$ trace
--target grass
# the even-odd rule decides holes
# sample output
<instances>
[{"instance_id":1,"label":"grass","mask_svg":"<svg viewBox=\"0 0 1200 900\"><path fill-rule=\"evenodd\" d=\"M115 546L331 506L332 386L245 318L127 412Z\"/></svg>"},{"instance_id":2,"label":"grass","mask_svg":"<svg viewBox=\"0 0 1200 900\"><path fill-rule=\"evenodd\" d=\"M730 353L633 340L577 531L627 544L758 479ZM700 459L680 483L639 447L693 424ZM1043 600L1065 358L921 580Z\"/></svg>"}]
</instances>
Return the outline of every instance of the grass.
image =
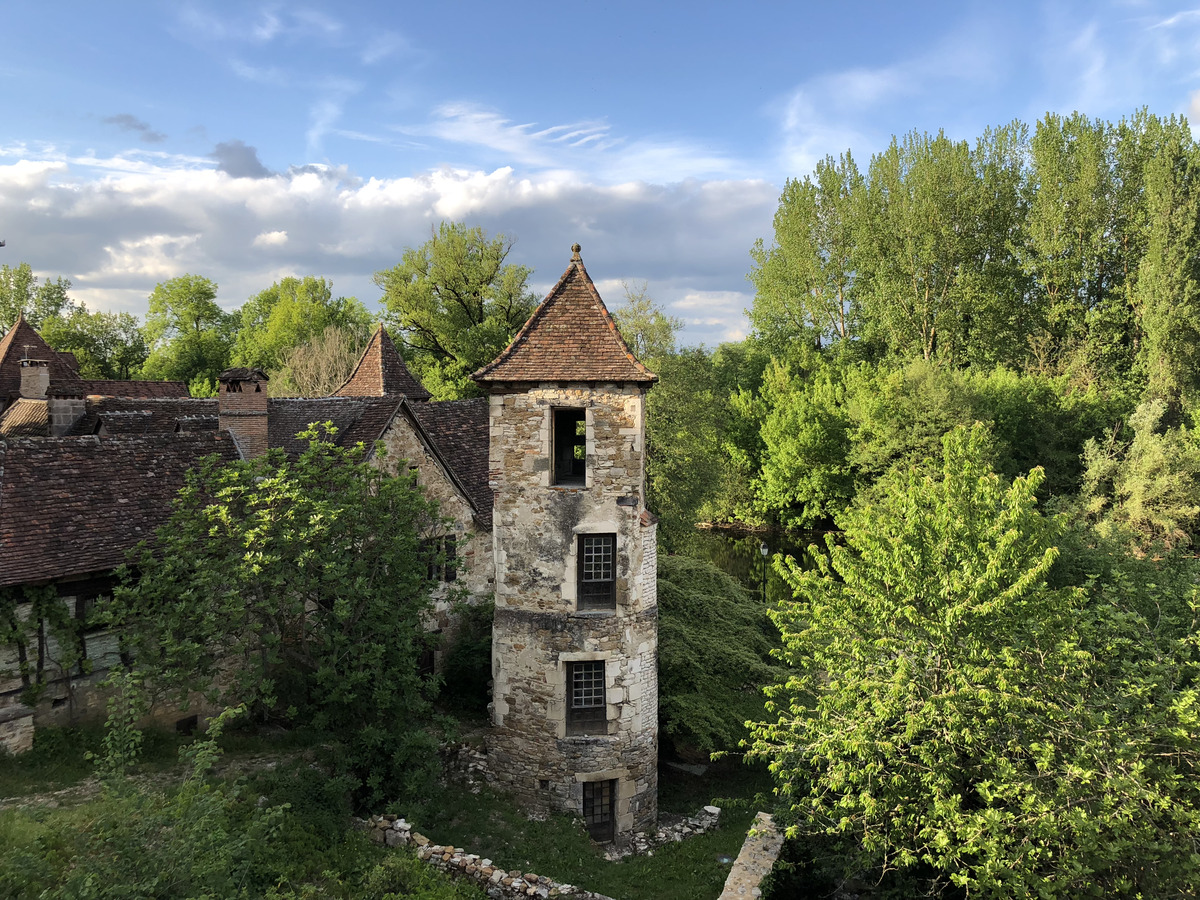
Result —
<instances>
[{"instance_id":1,"label":"grass","mask_svg":"<svg viewBox=\"0 0 1200 900\"><path fill-rule=\"evenodd\" d=\"M754 797L770 787L766 771L727 760L699 778L666 768L660 771L660 810L665 813L695 814L701 806L715 802L723 808L721 827L712 832L658 848L652 856L632 856L616 863L605 860L602 849L590 841L579 819L556 815L544 821L530 821L507 798L486 790L477 795L453 786L425 805L426 811L411 816L416 828L436 843L452 844L489 858L506 869L541 874L622 900L711 900L719 895L729 871L728 859L736 857L758 806Z\"/></svg>"}]
</instances>

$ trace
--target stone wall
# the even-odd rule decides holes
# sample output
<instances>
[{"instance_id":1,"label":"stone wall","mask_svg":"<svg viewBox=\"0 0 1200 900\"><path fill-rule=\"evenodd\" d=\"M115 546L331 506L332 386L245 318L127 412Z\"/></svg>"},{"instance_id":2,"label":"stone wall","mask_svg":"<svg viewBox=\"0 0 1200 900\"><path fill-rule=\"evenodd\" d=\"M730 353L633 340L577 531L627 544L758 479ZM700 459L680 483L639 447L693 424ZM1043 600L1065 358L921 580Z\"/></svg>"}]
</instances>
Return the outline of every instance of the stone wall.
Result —
<instances>
[{"instance_id":1,"label":"stone wall","mask_svg":"<svg viewBox=\"0 0 1200 900\"><path fill-rule=\"evenodd\" d=\"M718 900L738 900L761 897L761 882L775 865L783 845L783 836L775 826L771 815L759 811L738 856L734 862L722 892Z\"/></svg>"},{"instance_id":2,"label":"stone wall","mask_svg":"<svg viewBox=\"0 0 1200 900\"><path fill-rule=\"evenodd\" d=\"M0 750L15 755L32 750L34 733L34 712L26 706L13 705L0 710Z\"/></svg>"},{"instance_id":3,"label":"stone wall","mask_svg":"<svg viewBox=\"0 0 1200 900\"><path fill-rule=\"evenodd\" d=\"M490 767L497 783L530 809L581 812L585 782L617 780L616 832L650 829L657 816L657 610L655 594L645 591L655 574L653 525L644 525L644 393L638 386L541 384L521 393L494 393L490 399L490 477L495 496L496 615L493 633L493 726L489 751ZM577 577L579 535L614 534L616 543L615 610L578 610ZM567 671L572 662L604 660L607 733L567 735ZM586 422L586 474L583 486L553 485L553 410L583 408Z\"/></svg>"},{"instance_id":4,"label":"stone wall","mask_svg":"<svg viewBox=\"0 0 1200 900\"><path fill-rule=\"evenodd\" d=\"M387 452L384 461L384 468L394 475L415 468L418 483L428 497L438 503L441 516L453 520L445 533L455 535L460 566L454 586L464 586L474 600L491 594L494 579L493 540L491 532L480 529L474 521L472 508L456 487L450 476L420 440L406 418L398 416L384 434L383 441ZM454 627L450 617L450 605L447 601L448 586L442 586L434 591L436 627L443 630Z\"/></svg>"}]
</instances>

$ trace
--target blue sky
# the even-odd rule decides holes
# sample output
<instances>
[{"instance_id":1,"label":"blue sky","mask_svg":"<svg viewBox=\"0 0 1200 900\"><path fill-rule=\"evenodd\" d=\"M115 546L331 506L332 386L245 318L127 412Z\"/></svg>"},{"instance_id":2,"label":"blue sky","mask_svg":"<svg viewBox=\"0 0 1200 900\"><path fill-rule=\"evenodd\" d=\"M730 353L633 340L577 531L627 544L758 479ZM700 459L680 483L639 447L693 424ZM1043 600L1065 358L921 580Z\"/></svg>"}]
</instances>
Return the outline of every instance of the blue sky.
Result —
<instances>
[{"instance_id":1,"label":"blue sky","mask_svg":"<svg viewBox=\"0 0 1200 900\"><path fill-rule=\"evenodd\" d=\"M649 293L686 321L685 342L711 344L744 333L751 245L766 236L784 179L809 173L818 158L851 149L862 166L898 132L945 129L954 138L973 139L988 125L1076 110L1114 121L1145 105L1154 113L1200 116L1200 7L1164 2L692 3L365 3L158 2L7 4L0 22L0 240L0 263L30 262L40 275L69 277L76 296L95 308L143 312L155 283L191 271L217 280L222 304L232 308L285 274L319 274L333 279L335 292L377 303L371 273L394 264L441 219L459 219L518 239L510 259L534 267L534 285L543 293L561 274L575 240L610 307L619 305L622 280L648 283Z\"/></svg>"}]
</instances>

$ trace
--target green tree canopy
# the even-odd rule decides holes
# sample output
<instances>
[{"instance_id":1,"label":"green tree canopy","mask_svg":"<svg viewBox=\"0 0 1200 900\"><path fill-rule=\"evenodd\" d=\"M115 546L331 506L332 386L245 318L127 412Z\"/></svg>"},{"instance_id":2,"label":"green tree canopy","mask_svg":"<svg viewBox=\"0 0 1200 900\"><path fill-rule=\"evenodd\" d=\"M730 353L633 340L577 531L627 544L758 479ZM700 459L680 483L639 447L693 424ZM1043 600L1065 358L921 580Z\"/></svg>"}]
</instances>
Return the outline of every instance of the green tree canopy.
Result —
<instances>
[{"instance_id":1,"label":"green tree canopy","mask_svg":"<svg viewBox=\"0 0 1200 900\"><path fill-rule=\"evenodd\" d=\"M46 320L41 327L41 336L56 350L73 352L80 366L80 374L85 378L127 380L136 377L149 354L141 324L135 316L129 313L90 312L82 307L77 307L64 317L56 317Z\"/></svg>"},{"instance_id":2,"label":"green tree canopy","mask_svg":"<svg viewBox=\"0 0 1200 900\"><path fill-rule=\"evenodd\" d=\"M1034 498L1040 471L1006 484L989 469L987 431L980 425L948 434L939 476L896 475L873 504L859 504L841 519L844 543L829 541L815 571L782 565L797 597L774 612L794 676L770 693L775 719L756 726L754 752L770 761L792 836L807 830L842 838L849 872L909 878L909 894L1000 897L1156 897L1193 895L1200 886L1200 861L1192 842L1200 822L1200 721L1194 689L1195 647L1140 616L1129 584L1051 589L1046 580L1056 557L1054 525L1038 514Z\"/></svg>"},{"instance_id":3,"label":"green tree canopy","mask_svg":"<svg viewBox=\"0 0 1200 900\"><path fill-rule=\"evenodd\" d=\"M357 797L366 803L424 788L436 765L436 744L429 732L431 684L418 678L417 659L425 644L421 622L431 586L418 532L438 526L436 511L409 477L390 477L365 460L366 448L341 449L313 432L307 450L293 463L278 448L253 461L228 463L212 457L190 474L153 549L144 546L133 561L141 576L117 591L111 619L125 628L139 678L180 696L199 689L226 704L248 702L263 715L278 715L328 734L334 767L358 779Z\"/></svg>"},{"instance_id":4,"label":"green tree canopy","mask_svg":"<svg viewBox=\"0 0 1200 900\"><path fill-rule=\"evenodd\" d=\"M149 307L144 332L150 353L142 369L145 378L183 381L190 386L194 383L213 385L218 374L229 366L237 316L226 312L216 303L217 285L205 277L188 274L158 284L149 297Z\"/></svg>"},{"instance_id":5,"label":"green tree canopy","mask_svg":"<svg viewBox=\"0 0 1200 900\"><path fill-rule=\"evenodd\" d=\"M407 348L406 363L437 400L476 395L477 390L468 375L498 356L531 314L537 303L527 284L531 269L506 262L513 241L501 234L490 238L482 228L443 222L422 247L406 249L398 266L374 274L374 282L383 289L384 316Z\"/></svg>"},{"instance_id":6,"label":"green tree canopy","mask_svg":"<svg viewBox=\"0 0 1200 900\"><path fill-rule=\"evenodd\" d=\"M622 335L637 358L653 370L656 362L675 352L678 332L685 326L681 319L670 316L649 296L647 284L633 285L623 282L624 302L613 314Z\"/></svg>"},{"instance_id":7,"label":"green tree canopy","mask_svg":"<svg viewBox=\"0 0 1200 900\"><path fill-rule=\"evenodd\" d=\"M339 328L349 333L353 342L362 345L368 337L373 320L371 315L356 298L332 297L332 284L325 278L306 276L302 278L286 277L252 297L242 306L233 354L234 362L238 365L274 370L280 368L286 355L292 350L316 339L329 327Z\"/></svg>"},{"instance_id":8,"label":"green tree canopy","mask_svg":"<svg viewBox=\"0 0 1200 900\"><path fill-rule=\"evenodd\" d=\"M20 263L15 269L5 265L0 266L0 332L7 331L22 313L34 329L40 330L44 324L55 318L69 315L76 305L67 294L72 286L70 281L61 277L54 280L39 281L28 263Z\"/></svg>"}]
</instances>

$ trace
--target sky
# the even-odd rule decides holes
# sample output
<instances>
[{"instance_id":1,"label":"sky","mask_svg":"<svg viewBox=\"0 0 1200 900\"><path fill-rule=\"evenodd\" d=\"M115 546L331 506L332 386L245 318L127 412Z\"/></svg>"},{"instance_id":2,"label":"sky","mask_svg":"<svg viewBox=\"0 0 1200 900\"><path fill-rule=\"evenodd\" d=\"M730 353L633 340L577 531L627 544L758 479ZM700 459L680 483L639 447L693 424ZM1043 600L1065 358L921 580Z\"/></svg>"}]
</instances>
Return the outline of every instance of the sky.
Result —
<instances>
[{"instance_id":1,"label":"sky","mask_svg":"<svg viewBox=\"0 0 1200 900\"><path fill-rule=\"evenodd\" d=\"M767 239L784 181L809 174L819 159L851 150L862 167L896 135L917 130L973 141L986 127L1075 111L1114 122L1140 108L1200 120L1200 6L1145 0L954 2L556 2L207 2L132 0L106 4L17 0L0 12L0 168L0 264L29 263L40 277L69 277L73 296L94 309L143 313L155 284L189 272L216 280L221 304L230 310L287 274L330 277L335 295L356 296L374 310L381 296L371 277L426 240L440 220L461 221L515 241L508 260L534 268L531 285L542 296L565 270L575 241L609 308L619 308L625 283L640 286L684 324L683 343L710 345L743 337L753 292L747 278L755 239Z\"/></svg>"}]
</instances>

